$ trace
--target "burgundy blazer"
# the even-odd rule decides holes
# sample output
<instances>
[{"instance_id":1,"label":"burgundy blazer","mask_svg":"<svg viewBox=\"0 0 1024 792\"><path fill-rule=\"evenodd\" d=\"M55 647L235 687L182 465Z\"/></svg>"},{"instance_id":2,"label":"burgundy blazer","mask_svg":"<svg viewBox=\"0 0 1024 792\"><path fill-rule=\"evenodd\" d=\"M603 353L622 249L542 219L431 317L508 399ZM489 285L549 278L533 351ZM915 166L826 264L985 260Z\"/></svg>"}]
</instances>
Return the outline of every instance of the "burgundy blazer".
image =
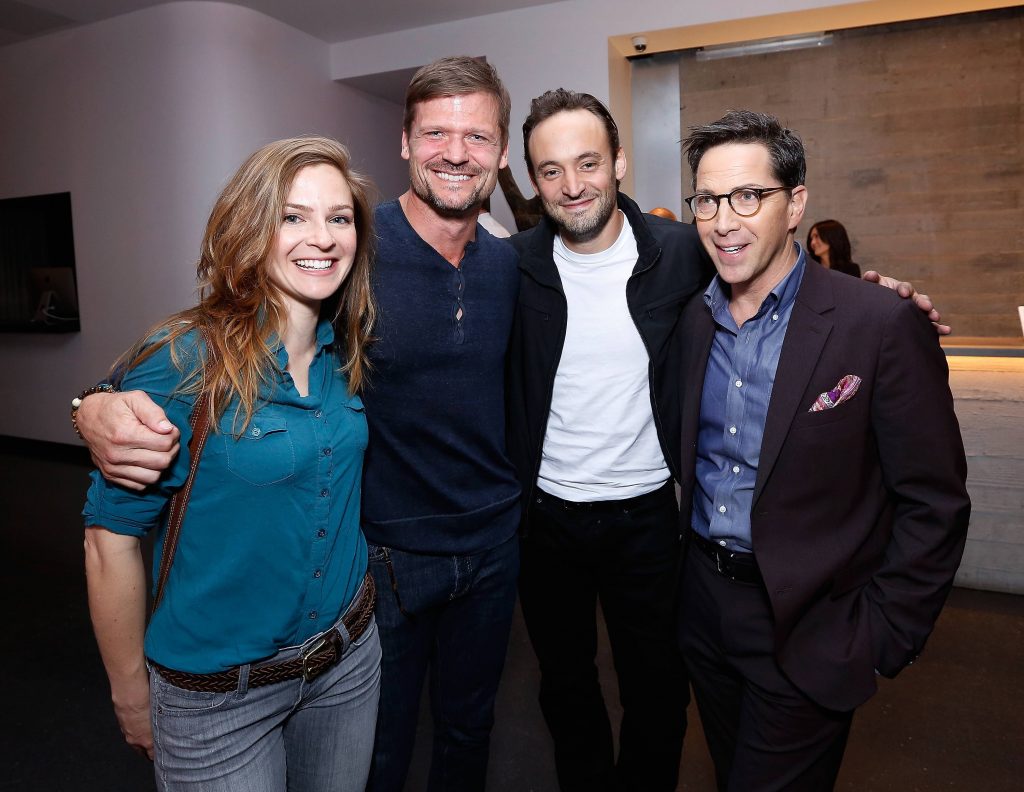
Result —
<instances>
[{"instance_id":1,"label":"burgundy blazer","mask_svg":"<svg viewBox=\"0 0 1024 792\"><path fill-rule=\"evenodd\" d=\"M777 660L791 681L815 702L835 710L852 710L876 691L875 670L891 678L919 654L945 601L963 552L970 512L964 451L948 382L948 368L933 328L913 302L879 286L808 264L796 298L776 374L765 425L751 513L752 542L774 613ZM681 411L682 529L689 536L701 392L715 327L700 293L687 304L679 325L682 389ZM816 399L850 373L862 379L856 396L829 409L809 412Z\"/></svg>"}]
</instances>

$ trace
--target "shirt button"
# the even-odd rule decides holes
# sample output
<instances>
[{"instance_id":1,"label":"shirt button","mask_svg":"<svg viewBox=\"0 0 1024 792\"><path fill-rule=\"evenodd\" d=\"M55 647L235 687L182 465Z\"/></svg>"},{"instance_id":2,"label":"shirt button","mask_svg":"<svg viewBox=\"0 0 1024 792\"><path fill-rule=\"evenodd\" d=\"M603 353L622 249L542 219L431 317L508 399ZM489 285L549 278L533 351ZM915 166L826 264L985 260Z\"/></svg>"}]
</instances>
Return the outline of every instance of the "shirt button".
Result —
<instances>
[{"instance_id":1,"label":"shirt button","mask_svg":"<svg viewBox=\"0 0 1024 792\"><path fill-rule=\"evenodd\" d=\"M720 505L718 511L723 514L727 512L727 507L724 505Z\"/></svg>"},{"instance_id":2,"label":"shirt button","mask_svg":"<svg viewBox=\"0 0 1024 792\"><path fill-rule=\"evenodd\" d=\"M326 536L326 530L324 529L319 529L316 534L318 538L322 538Z\"/></svg>"},{"instance_id":3,"label":"shirt button","mask_svg":"<svg viewBox=\"0 0 1024 792\"><path fill-rule=\"evenodd\" d=\"M732 435L736 435L737 431L737 427L733 426L729 428L729 433Z\"/></svg>"},{"instance_id":4,"label":"shirt button","mask_svg":"<svg viewBox=\"0 0 1024 792\"><path fill-rule=\"evenodd\" d=\"M724 540L719 540L719 545L726 548L727 544L726 540L722 539Z\"/></svg>"},{"instance_id":5,"label":"shirt button","mask_svg":"<svg viewBox=\"0 0 1024 792\"><path fill-rule=\"evenodd\" d=\"M320 410L316 410L314 414L314 418L320 419L322 416L322 411Z\"/></svg>"},{"instance_id":6,"label":"shirt button","mask_svg":"<svg viewBox=\"0 0 1024 792\"><path fill-rule=\"evenodd\" d=\"M740 467L738 466L733 466L732 471L734 474L738 474L740 471Z\"/></svg>"},{"instance_id":7,"label":"shirt button","mask_svg":"<svg viewBox=\"0 0 1024 792\"><path fill-rule=\"evenodd\" d=\"M309 612L308 617L310 620L314 620L317 618L318 614L317 610L313 610Z\"/></svg>"},{"instance_id":8,"label":"shirt button","mask_svg":"<svg viewBox=\"0 0 1024 792\"><path fill-rule=\"evenodd\" d=\"M320 492L320 496L323 497L327 497L330 491L326 488L322 488Z\"/></svg>"},{"instance_id":9,"label":"shirt button","mask_svg":"<svg viewBox=\"0 0 1024 792\"><path fill-rule=\"evenodd\" d=\"M743 384L741 380L737 379L734 384L735 384L736 387L742 387L742 383Z\"/></svg>"},{"instance_id":10,"label":"shirt button","mask_svg":"<svg viewBox=\"0 0 1024 792\"><path fill-rule=\"evenodd\" d=\"M333 450L329 447L325 447L322 452L324 456L331 456Z\"/></svg>"},{"instance_id":11,"label":"shirt button","mask_svg":"<svg viewBox=\"0 0 1024 792\"><path fill-rule=\"evenodd\" d=\"M779 315L776 313L772 315L772 321L776 321L779 319Z\"/></svg>"},{"instance_id":12,"label":"shirt button","mask_svg":"<svg viewBox=\"0 0 1024 792\"><path fill-rule=\"evenodd\" d=\"M253 427L251 430L251 436L255 437L259 437L261 433L261 429L258 427Z\"/></svg>"},{"instance_id":13,"label":"shirt button","mask_svg":"<svg viewBox=\"0 0 1024 792\"><path fill-rule=\"evenodd\" d=\"M314 571L313 576L314 579L319 579L322 575L322 571L318 569Z\"/></svg>"}]
</instances>

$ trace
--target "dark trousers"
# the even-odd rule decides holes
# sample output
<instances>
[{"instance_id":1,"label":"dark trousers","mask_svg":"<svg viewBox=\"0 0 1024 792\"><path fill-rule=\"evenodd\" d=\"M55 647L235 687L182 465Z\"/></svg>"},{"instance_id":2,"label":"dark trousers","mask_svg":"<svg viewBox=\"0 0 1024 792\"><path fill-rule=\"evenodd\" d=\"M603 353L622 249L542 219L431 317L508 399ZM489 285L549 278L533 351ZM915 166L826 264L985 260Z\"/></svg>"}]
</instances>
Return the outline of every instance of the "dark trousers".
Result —
<instances>
[{"instance_id":1,"label":"dark trousers","mask_svg":"<svg viewBox=\"0 0 1024 792\"><path fill-rule=\"evenodd\" d=\"M835 786L852 719L852 712L835 712L816 705L789 681L775 660L774 624L768 596L763 584L738 582L719 575L712 561L692 545L688 550L682 579L679 624L680 643L692 683L704 731L716 770L718 789L724 792L826 792Z\"/></svg>"},{"instance_id":2,"label":"dark trousers","mask_svg":"<svg viewBox=\"0 0 1024 792\"><path fill-rule=\"evenodd\" d=\"M369 545L369 567L379 591L375 612L382 650L381 694L372 767L367 788L368 792L402 792L414 743L422 687L427 670L434 729L432 761L427 789L431 792L484 792L490 735L494 719L494 703L506 654L515 601L518 569L518 539L513 537L498 547L470 556L429 556Z\"/></svg>"},{"instance_id":3,"label":"dark trousers","mask_svg":"<svg viewBox=\"0 0 1024 792\"><path fill-rule=\"evenodd\" d=\"M678 557L677 504L671 482L654 493L626 501L573 506L537 490L529 511L529 532L521 543L520 602L541 672L540 705L554 741L558 779L562 792L614 790L653 792L676 790L689 691L682 662L674 643L672 622L673 588ZM607 626L623 705L618 763L614 757L611 726L598 681L596 607L599 600Z\"/></svg>"}]
</instances>

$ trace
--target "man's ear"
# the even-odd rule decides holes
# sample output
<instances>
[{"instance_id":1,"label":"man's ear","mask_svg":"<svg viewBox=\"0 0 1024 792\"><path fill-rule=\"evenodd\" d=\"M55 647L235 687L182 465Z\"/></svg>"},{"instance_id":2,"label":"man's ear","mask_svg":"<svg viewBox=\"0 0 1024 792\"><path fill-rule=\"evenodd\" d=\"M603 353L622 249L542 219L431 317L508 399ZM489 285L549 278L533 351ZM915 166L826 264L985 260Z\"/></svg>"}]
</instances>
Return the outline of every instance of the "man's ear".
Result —
<instances>
[{"instance_id":1,"label":"man's ear","mask_svg":"<svg viewBox=\"0 0 1024 792\"><path fill-rule=\"evenodd\" d=\"M507 167L508 163L508 143L506 140L503 150L499 159L499 170Z\"/></svg>"},{"instance_id":2,"label":"man's ear","mask_svg":"<svg viewBox=\"0 0 1024 792\"><path fill-rule=\"evenodd\" d=\"M401 143L401 155L403 159L408 160L411 155L408 140L408 136L407 131L403 129Z\"/></svg>"},{"instance_id":3,"label":"man's ear","mask_svg":"<svg viewBox=\"0 0 1024 792\"><path fill-rule=\"evenodd\" d=\"M624 149L620 147L615 154L614 167L616 180L621 180L624 176L627 170L627 163L624 151Z\"/></svg>"},{"instance_id":4,"label":"man's ear","mask_svg":"<svg viewBox=\"0 0 1024 792\"><path fill-rule=\"evenodd\" d=\"M804 215L807 199L807 190L805 186L802 185L792 188L789 205L789 220L788 227L790 232L794 232L801 221Z\"/></svg>"}]
</instances>

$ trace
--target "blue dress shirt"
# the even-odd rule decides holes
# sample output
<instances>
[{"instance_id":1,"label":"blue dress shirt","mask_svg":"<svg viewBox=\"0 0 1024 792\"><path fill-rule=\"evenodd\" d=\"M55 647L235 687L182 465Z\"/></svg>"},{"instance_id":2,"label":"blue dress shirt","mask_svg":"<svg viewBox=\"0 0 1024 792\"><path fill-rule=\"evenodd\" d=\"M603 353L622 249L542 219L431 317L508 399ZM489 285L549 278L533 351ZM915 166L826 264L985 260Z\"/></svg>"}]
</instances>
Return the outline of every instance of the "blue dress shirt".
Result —
<instances>
[{"instance_id":1,"label":"blue dress shirt","mask_svg":"<svg viewBox=\"0 0 1024 792\"><path fill-rule=\"evenodd\" d=\"M705 292L704 299L715 321L715 332L703 386L697 447L696 480L693 501L692 527L701 535L731 550L749 552L753 550L750 525L750 515L764 427L778 363L793 306L805 268L805 252L797 245L797 262L786 276L769 293L754 316L738 327L729 310L728 287L716 276Z\"/></svg>"},{"instance_id":2,"label":"blue dress shirt","mask_svg":"<svg viewBox=\"0 0 1024 792\"><path fill-rule=\"evenodd\" d=\"M359 526L360 483L368 431L360 398L349 394L333 344L331 323L324 321L318 326L316 351L309 369L309 395L300 396L285 368L288 356L282 343L275 348L279 368L262 388L257 410L241 436L235 436L235 403L229 404L215 432L211 430L200 463L162 603L151 620L145 639L146 655L163 666L193 673L215 672L268 657L285 647L298 644L332 625L354 597L366 571L367 551ZM109 483L94 471L84 512L85 524L136 537L159 530L154 560L154 578L159 564L167 503L187 477L190 461L187 446L191 433L187 423L195 398L175 392L184 375L173 364L168 344L126 374L122 388L146 390L181 430L181 453L159 483L140 494ZM198 355L196 331L184 334L175 347L187 372Z\"/></svg>"}]
</instances>

